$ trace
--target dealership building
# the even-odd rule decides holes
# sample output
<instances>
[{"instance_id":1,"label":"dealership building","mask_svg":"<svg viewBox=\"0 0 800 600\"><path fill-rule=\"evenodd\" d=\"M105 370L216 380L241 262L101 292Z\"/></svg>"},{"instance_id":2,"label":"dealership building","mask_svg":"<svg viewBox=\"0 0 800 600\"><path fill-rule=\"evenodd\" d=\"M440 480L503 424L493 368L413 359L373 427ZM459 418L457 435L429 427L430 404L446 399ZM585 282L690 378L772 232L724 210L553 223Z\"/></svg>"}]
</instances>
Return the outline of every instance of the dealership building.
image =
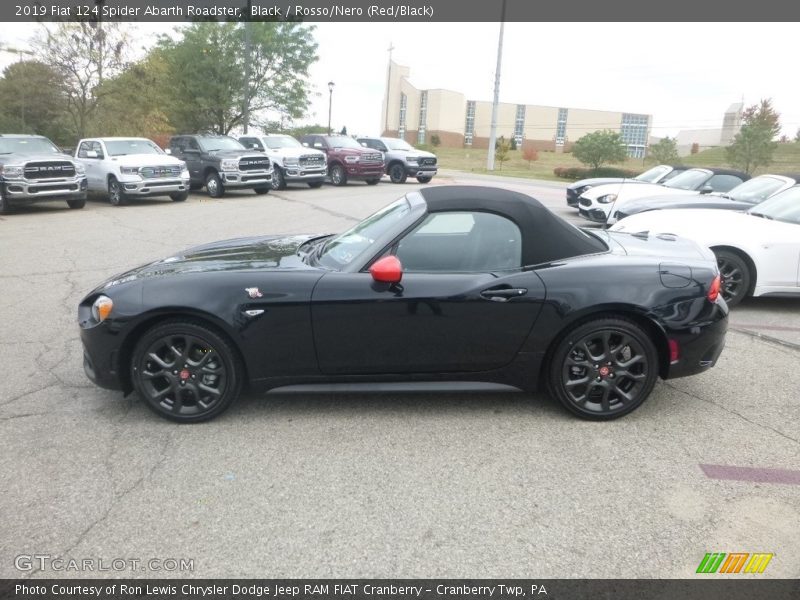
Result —
<instances>
[{"instance_id":1,"label":"dealership building","mask_svg":"<svg viewBox=\"0 0 800 600\"><path fill-rule=\"evenodd\" d=\"M469 100L463 93L441 89L420 90L409 82L410 68L390 62L383 105L381 128L386 136L400 137L413 144L428 144L433 135L437 135L443 147L463 147L488 148L491 122L492 105L491 101ZM645 156L652 120L652 115L566 107L555 107L527 104L499 103L496 135L515 140L522 147L532 146L538 150L553 151L569 151L573 143L589 132L609 129L620 133L630 156L640 158Z\"/></svg>"}]
</instances>

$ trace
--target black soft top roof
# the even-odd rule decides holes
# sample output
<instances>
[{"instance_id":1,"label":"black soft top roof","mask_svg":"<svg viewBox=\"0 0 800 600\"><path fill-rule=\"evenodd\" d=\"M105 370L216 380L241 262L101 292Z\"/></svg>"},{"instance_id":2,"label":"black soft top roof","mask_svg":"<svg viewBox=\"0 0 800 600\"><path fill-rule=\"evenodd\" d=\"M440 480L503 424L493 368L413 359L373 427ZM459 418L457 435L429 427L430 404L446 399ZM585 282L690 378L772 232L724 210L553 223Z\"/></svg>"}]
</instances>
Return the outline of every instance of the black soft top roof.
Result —
<instances>
[{"instance_id":1,"label":"black soft top roof","mask_svg":"<svg viewBox=\"0 0 800 600\"><path fill-rule=\"evenodd\" d=\"M530 265L561 260L566 258L606 251L607 247L603 242L573 226L554 214L537 200L525 194L498 188L475 186L436 186L418 190L426 202L429 212L459 211L457 210L491 212L508 218L515 222L522 232L522 253L523 265Z\"/></svg>"}]
</instances>

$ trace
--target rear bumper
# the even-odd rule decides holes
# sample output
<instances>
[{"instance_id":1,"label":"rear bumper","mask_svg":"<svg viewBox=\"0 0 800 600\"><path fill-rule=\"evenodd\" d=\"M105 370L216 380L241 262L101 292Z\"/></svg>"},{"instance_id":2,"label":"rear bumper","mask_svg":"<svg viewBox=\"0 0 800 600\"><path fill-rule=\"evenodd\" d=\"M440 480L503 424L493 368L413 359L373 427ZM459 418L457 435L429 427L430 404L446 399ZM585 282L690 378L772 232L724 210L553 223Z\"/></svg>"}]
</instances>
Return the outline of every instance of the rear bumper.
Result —
<instances>
[{"instance_id":1,"label":"rear bumper","mask_svg":"<svg viewBox=\"0 0 800 600\"><path fill-rule=\"evenodd\" d=\"M2 192L7 201L13 204L19 204L46 201L71 200L84 200L87 196L87 177L76 177L57 181L40 180L36 181L18 180L12 180L0 181Z\"/></svg>"},{"instance_id":2,"label":"rear bumper","mask_svg":"<svg viewBox=\"0 0 800 600\"><path fill-rule=\"evenodd\" d=\"M728 307L720 297L704 318L678 330L671 330L667 332L668 339L676 341L678 348L678 358L669 364L666 375L662 378L670 379L694 375L707 370L715 365L725 345L725 338L728 326Z\"/></svg>"}]
</instances>

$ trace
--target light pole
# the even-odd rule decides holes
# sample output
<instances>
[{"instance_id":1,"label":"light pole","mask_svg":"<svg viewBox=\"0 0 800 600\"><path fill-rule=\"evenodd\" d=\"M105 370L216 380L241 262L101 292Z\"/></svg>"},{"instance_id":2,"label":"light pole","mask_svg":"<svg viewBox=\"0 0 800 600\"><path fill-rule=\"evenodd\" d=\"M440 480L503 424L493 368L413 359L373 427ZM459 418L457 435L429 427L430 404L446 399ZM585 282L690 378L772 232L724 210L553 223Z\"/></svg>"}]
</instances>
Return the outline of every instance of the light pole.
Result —
<instances>
[{"instance_id":1,"label":"light pole","mask_svg":"<svg viewBox=\"0 0 800 600\"><path fill-rule=\"evenodd\" d=\"M328 135L331 135L331 126L332 104L332 95L335 83L331 81L327 83L329 91L329 104L328 127Z\"/></svg>"},{"instance_id":2,"label":"light pole","mask_svg":"<svg viewBox=\"0 0 800 600\"><path fill-rule=\"evenodd\" d=\"M495 74L495 81L490 130L489 149L487 159L487 171L494 171L495 155L495 147L497 131L497 116L499 104L500 77L502 61L502 54L504 30L504 24L506 8L506 0L503 0L501 12L500 30L499 34L497 56L497 64Z\"/></svg>"}]
</instances>

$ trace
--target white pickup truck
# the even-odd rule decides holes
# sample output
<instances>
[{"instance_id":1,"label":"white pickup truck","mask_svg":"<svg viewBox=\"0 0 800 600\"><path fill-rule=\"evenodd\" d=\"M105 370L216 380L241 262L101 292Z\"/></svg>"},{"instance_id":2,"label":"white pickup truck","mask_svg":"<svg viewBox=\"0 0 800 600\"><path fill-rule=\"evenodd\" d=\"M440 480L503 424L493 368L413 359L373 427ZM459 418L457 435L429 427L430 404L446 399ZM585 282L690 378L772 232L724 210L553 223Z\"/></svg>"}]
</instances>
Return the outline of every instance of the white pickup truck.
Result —
<instances>
[{"instance_id":1,"label":"white pickup truck","mask_svg":"<svg viewBox=\"0 0 800 600\"><path fill-rule=\"evenodd\" d=\"M184 162L167 154L152 141L144 138L106 137L108 138L88 138L80 141L75 152L75 160L85 167L89 193L105 195L111 204L117 206L124 204L133 197L168 196L174 201L179 202L186 200L190 187L190 176Z\"/></svg>"}]
</instances>

